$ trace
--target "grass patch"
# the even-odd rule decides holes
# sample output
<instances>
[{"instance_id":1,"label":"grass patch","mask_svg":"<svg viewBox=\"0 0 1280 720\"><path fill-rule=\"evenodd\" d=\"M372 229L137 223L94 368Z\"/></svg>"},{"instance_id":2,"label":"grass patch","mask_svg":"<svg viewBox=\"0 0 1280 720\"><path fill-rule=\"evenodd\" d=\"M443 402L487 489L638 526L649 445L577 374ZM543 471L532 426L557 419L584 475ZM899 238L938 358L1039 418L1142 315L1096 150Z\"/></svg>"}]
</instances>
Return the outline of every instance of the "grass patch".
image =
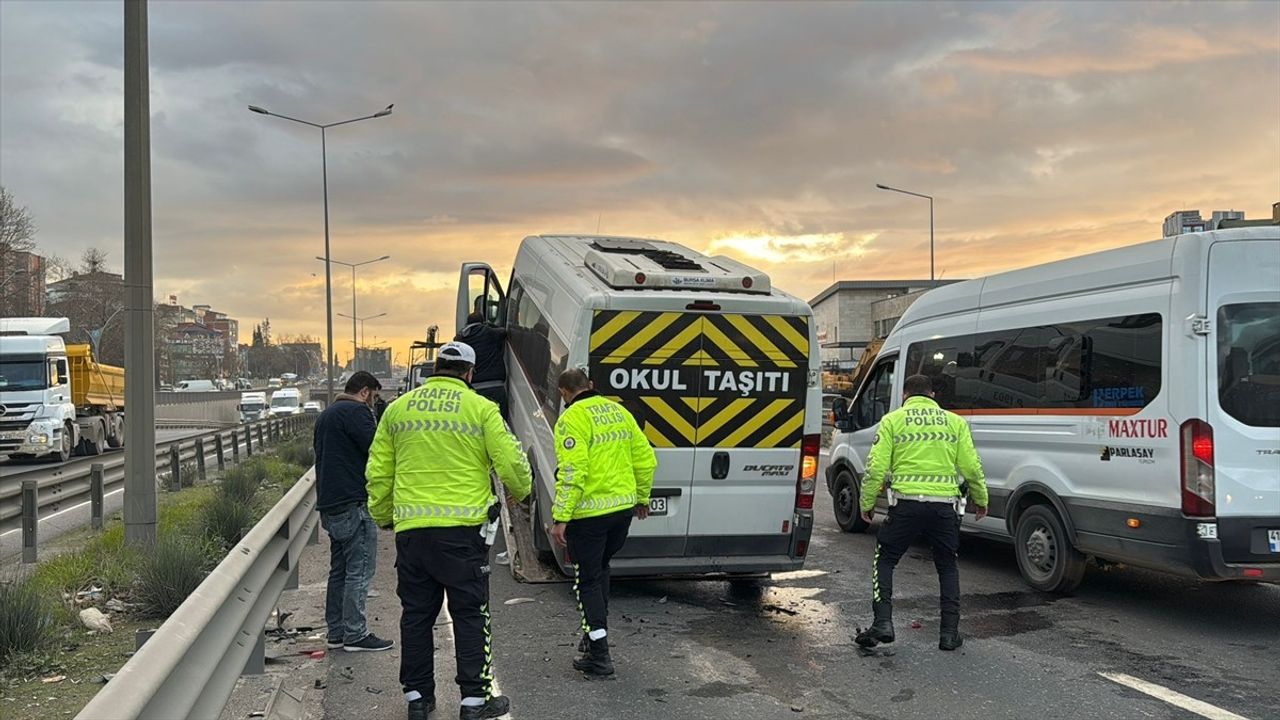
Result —
<instances>
[{"instance_id":1,"label":"grass patch","mask_svg":"<svg viewBox=\"0 0 1280 720\"><path fill-rule=\"evenodd\" d=\"M8 659L17 653L29 653L41 649L55 631L55 620L44 596L35 585L28 580L16 580L8 583L0 583L0 668L6 667Z\"/></svg>"},{"instance_id":2,"label":"grass patch","mask_svg":"<svg viewBox=\"0 0 1280 720\"><path fill-rule=\"evenodd\" d=\"M139 567L133 598L145 615L153 617L168 617L199 586L214 562L215 553L210 551L205 543L182 535L163 536L145 557Z\"/></svg>"},{"instance_id":3,"label":"grass patch","mask_svg":"<svg viewBox=\"0 0 1280 720\"><path fill-rule=\"evenodd\" d=\"M228 493L223 493L216 496L204 509L203 522L203 534L207 539L225 550L234 547L256 520L255 506L247 499L242 499Z\"/></svg>"},{"instance_id":4,"label":"grass patch","mask_svg":"<svg viewBox=\"0 0 1280 720\"><path fill-rule=\"evenodd\" d=\"M314 465L314 449L310 438L297 438L280 446L276 454L284 462L301 467L304 471Z\"/></svg>"},{"instance_id":5,"label":"grass patch","mask_svg":"<svg viewBox=\"0 0 1280 720\"><path fill-rule=\"evenodd\" d=\"M262 481L259 475L259 468L261 464L257 459L230 469L224 472L219 485L219 497L229 498L246 505L251 503Z\"/></svg>"}]
</instances>

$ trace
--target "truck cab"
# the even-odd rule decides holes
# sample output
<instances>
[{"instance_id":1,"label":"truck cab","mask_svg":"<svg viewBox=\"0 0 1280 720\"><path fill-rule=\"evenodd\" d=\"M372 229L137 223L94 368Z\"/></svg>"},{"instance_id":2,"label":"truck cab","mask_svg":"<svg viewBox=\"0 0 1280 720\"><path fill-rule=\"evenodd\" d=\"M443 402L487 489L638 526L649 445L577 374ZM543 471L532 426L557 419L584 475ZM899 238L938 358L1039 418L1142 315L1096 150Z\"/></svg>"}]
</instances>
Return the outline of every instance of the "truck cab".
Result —
<instances>
[{"instance_id":1,"label":"truck cab","mask_svg":"<svg viewBox=\"0 0 1280 720\"><path fill-rule=\"evenodd\" d=\"M249 423L267 417L269 414L267 398L264 392L243 392L238 407L241 423Z\"/></svg>"},{"instance_id":2,"label":"truck cab","mask_svg":"<svg viewBox=\"0 0 1280 720\"><path fill-rule=\"evenodd\" d=\"M69 332L69 321L64 318L2 318L0 322L0 453L16 458L49 457L64 461L71 456L80 440L71 388L71 378L65 342L58 334Z\"/></svg>"}]
</instances>

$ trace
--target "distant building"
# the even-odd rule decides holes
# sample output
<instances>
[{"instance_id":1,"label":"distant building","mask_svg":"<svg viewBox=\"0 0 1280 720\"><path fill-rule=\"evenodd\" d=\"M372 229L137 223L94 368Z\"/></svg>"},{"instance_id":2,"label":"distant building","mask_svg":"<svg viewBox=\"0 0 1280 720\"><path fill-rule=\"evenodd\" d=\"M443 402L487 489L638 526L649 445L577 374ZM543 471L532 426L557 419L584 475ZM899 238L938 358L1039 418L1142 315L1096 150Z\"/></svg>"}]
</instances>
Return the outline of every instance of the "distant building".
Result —
<instances>
[{"instance_id":1,"label":"distant building","mask_svg":"<svg viewBox=\"0 0 1280 720\"><path fill-rule=\"evenodd\" d=\"M46 310L46 260L41 256L31 252L13 251L0 256L0 316L35 317L44 315Z\"/></svg>"},{"instance_id":2,"label":"distant building","mask_svg":"<svg viewBox=\"0 0 1280 720\"><path fill-rule=\"evenodd\" d=\"M927 280L848 280L834 283L809 302L813 309L822 365L825 370L851 370L870 341L887 336L909 302L899 300L897 304L886 304L874 311L877 303L885 303L906 296L914 297L936 285L949 284L960 280L949 280L932 283Z\"/></svg>"},{"instance_id":3,"label":"distant building","mask_svg":"<svg viewBox=\"0 0 1280 720\"><path fill-rule=\"evenodd\" d=\"M210 379L225 376L226 357L224 339L221 332L200 324L183 322L171 328L167 333L166 341L170 379L176 382L191 379Z\"/></svg>"},{"instance_id":4,"label":"distant building","mask_svg":"<svg viewBox=\"0 0 1280 720\"><path fill-rule=\"evenodd\" d=\"M387 378L392 377L391 366L391 348L362 347L357 350L354 360L352 370L365 370L380 378Z\"/></svg>"},{"instance_id":5,"label":"distant building","mask_svg":"<svg viewBox=\"0 0 1280 720\"><path fill-rule=\"evenodd\" d=\"M124 280L122 274L100 271L94 272L78 273L64 279L46 284L46 300L48 305L54 305L72 299L78 299L90 294L100 294L106 296L123 296Z\"/></svg>"},{"instance_id":6,"label":"distant building","mask_svg":"<svg viewBox=\"0 0 1280 720\"><path fill-rule=\"evenodd\" d=\"M1212 212L1208 221L1201 217L1199 210L1182 210L1172 213L1166 217L1163 224L1163 237L1169 237L1189 233L1217 230L1225 221L1229 225L1236 221L1246 220L1244 211L1229 210Z\"/></svg>"}]
</instances>

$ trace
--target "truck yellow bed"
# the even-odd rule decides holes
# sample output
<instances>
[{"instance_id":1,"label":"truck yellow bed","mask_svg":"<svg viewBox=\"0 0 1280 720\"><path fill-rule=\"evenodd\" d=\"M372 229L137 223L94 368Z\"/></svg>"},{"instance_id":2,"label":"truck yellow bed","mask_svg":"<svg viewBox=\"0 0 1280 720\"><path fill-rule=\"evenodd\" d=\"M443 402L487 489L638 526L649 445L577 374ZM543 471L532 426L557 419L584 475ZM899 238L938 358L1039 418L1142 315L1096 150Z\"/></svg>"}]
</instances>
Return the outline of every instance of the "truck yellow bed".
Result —
<instances>
[{"instance_id":1,"label":"truck yellow bed","mask_svg":"<svg viewBox=\"0 0 1280 720\"><path fill-rule=\"evenodd\" d=\"M90 345L85 344L67 344L66 350L70 368L73 402L76 407L96 406L109 410L122 409L124 405L125 372L123 368L98 363L92 356Z\"/></svg>"}]
</instances>

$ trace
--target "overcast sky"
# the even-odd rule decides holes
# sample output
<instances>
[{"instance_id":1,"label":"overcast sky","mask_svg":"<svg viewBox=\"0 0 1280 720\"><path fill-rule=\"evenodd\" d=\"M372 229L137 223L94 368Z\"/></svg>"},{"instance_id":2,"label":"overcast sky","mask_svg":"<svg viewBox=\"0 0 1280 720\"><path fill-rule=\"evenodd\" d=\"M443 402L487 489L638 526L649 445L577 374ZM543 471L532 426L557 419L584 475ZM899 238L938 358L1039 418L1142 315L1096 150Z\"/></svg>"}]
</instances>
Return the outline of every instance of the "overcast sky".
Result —
<instances>
[{"instance_id":1,"label":"overcast sky","mask_svg":"<svg viewBox=\"0 0 1280 720\"><path fill-rule=\"evenodd\" d=\"M1280 3L1008 3L486 4L295 2L151 2L150 9L154 242L157 296L213 305L248 323L269 315L277 332L324 334L319 132L247 111L248 103L322 123L360 116L395 102L394 115L328 132L333 257L351 261L393 255L361 275L359 314L389 313L367 324L367 334L404 346L433 322L450 332L458 262L478 258L508 271L519 239L529 234L564 231L656 236L735 256L770 272L777 285L808 300L833 280L928 276L928 203L875 190L877 181L936 195L938 269L947 278L968 277L1159 237L1161 220L1176 208L1237 209L1265 217L1280 191ZM0 2L0 182L33 211L43 251L72 258L96 246L122 267L122 5L118 2L4 2ZM350 275L335 274L335 309L349 312ZM349 321L338 318L336 346L348 353Z\"/></svg>"}]
</instances>

